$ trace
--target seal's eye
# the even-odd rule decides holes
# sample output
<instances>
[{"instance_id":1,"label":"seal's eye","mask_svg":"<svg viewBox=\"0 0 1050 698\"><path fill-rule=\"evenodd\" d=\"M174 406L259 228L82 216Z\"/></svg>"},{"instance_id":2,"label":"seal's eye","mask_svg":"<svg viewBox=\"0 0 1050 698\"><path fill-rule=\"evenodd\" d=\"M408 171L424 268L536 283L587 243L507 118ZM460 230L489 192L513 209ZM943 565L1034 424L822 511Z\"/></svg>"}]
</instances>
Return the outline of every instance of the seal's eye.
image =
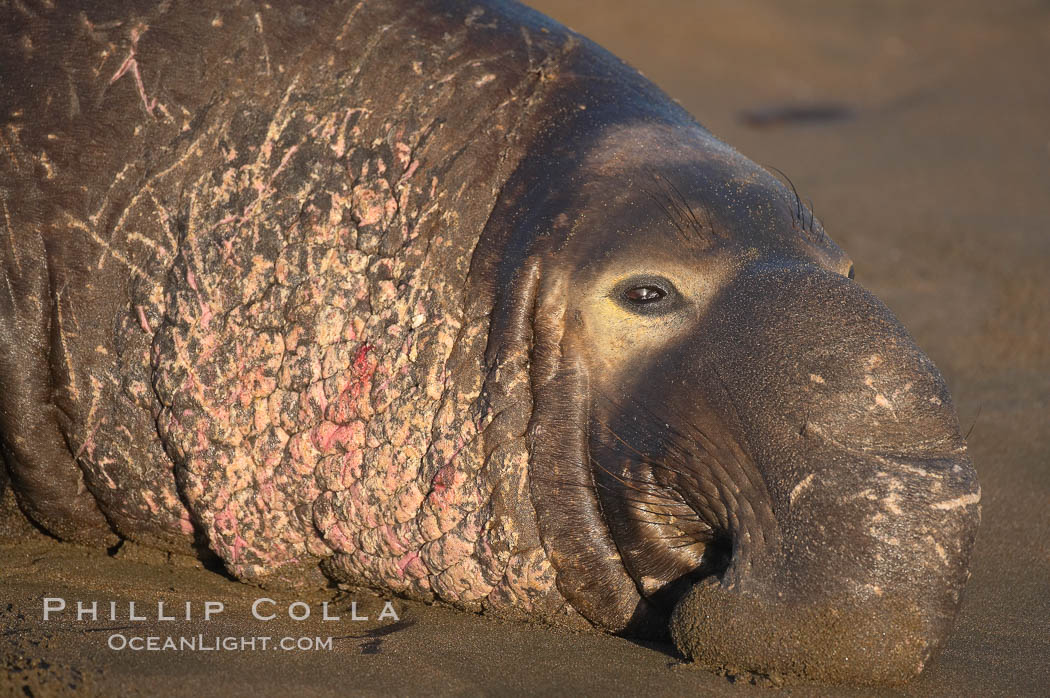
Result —
<instances>
[{"instance_id":1,"label":"seal's eye","mask_svg":"<svg viewBox=\"0 0 1050 698\"><path fill-rule=\"evenodd\" d=\"M854 265L851 264L851 265L848 271L847 277L851 280L855 278L855 270Z\"/></svg>"},{"instance_id":2,"label":"seal's eye","mask_svg":"<svg viewBox=\"0 0 1050 698\"><path fill-rule=\"evenodd\" d=\"M673 311L681 305L681 299L674 285L666 278L655 275L639 275L625 280L616 285L611 294L612 299L625 309L633 313L648 315L658 315Z\"/></svg>"},{"instance_id":3,"label":"seal's eye","mask_svg":"<svg viewBox=\"0 0 1050 698\"><path fill-rule=\"evenodd\" d=\"M641 286L628 289L624 293L624 297L633 304L646 304L655 302L661 300L667 295L664 290L654 286Z\"/></svg>"}]
</instances>

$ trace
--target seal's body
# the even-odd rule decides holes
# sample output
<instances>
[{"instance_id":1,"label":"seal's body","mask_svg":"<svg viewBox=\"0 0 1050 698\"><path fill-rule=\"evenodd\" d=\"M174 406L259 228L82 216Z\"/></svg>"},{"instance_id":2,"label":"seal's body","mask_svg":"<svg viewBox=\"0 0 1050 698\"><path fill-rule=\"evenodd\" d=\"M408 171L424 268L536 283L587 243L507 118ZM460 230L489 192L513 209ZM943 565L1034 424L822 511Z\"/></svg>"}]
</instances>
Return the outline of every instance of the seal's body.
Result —
<instances>
[{"instance_id":1,"label":"seal's body","mask_svg":"<svg viewBox=\"0 0 1050 698\"><path fill-rule=\"evenodd\" d=\"M335 579L476 610L649 634L664 632L673 607L678 646L712 664L856 680L899 679L917 671L951 627L979 516L979 491L943 380L883 305L846 277L852 265L788 188L712 136L636 72L581 37L518 4L351 2L312 5L179 2L80 10L18 5L3 17L0 166L0 433L9 488L30 520L60 538L108 545L121 537L176 551L206 544L242 580L301 585ZM712 629L707 612L757 627L780 615L788 620L776 649L743 630ZM825 612L845 603L830 641Z\"/></svg>"}]
</instances>

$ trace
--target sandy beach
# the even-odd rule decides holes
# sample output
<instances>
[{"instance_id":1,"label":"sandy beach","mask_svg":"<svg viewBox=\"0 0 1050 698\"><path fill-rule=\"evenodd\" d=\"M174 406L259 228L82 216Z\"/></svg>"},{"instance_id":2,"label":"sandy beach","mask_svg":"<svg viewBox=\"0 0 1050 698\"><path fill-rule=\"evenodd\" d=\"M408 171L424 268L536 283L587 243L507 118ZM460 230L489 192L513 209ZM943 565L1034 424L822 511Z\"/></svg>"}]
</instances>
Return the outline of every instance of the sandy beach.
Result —
<instances>
[{"instance_id":1,"label":"sandy beach","mask_svg":"<svg viewBox=\"0 0 1050 698\"><path fill-rule=\"evenodd\" d=\"M889 305L944 374L951 389L983 488L983 520L961 611L946 647L919 678L895 690L796 685L778 689L793 695L1046 695L1050 681L1050 119L1050 4L1036 0L905 2L730 0L631 2L620 0L536 0L530 4L600 43L645 73L717 135L759 163L784 170L821 218L830 236L855 259L857 280ZM204 564L129 545L109 552L56 543L38 533L17 544L9 532L0 541L0 695L288 695L531 694L772 695L771 688L716 675L682 663L672 647L495 620L364 592L289 594L240 584ZM114 636L262 637L331 641L331 648L197 651L113 649ZM101 601L97 621L76 621L75 602ZM68 608L44 621L45 598L64 599ZM224 610L207 620L203 614L208 601L222 601ZM147 620L128 621L129 600ZM388 600L399 618L378 618ZM158 619L158 600L177 620ZM257 611L277 616L263 622L251 614L258 599ZM116 620L108 621L109 601L117 602ZM323 620L324 603L340 620ZM309 619L291 619L306 606Z\"/></svg>"}]
</instances>

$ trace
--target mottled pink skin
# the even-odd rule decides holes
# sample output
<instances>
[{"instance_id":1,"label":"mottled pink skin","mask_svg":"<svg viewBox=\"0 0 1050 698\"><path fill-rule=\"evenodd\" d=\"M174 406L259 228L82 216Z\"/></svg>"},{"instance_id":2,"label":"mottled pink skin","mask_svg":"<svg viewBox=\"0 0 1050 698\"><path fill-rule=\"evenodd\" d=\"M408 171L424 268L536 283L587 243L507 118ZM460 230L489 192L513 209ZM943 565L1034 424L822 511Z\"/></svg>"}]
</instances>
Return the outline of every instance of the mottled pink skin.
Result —
<instances>
[{"instance_id":1,"label":"mottled pink skin","mask_svg":"<svg viewBox=\"0 0 1050 698\"><path fill-rule=\"evenodd\" d=\"M194 183L187 230L166 283L162 318L153 346L154 385L162 406L157 418L160 435L175 456L177 481L193 518L232 573L243 579L306 583L319 558L337 579L465 605L512 603L521 610L556 594L553 571L529 526L530 545L522 547L517 522L491 505L496 490L523 485L487 468L482 433L488 422L479 364L457 379L451 373L456 347L483 354L488 318L466 319L461 306L448 302L461 291L440 265L458 256L455 206L443 201L457 195L421 166L420 142L442 101L409 94L380 112L339 99L339 110L325 112L316 93L300 93L294 76L259 139L219 130L218 139L233 143L238 156ZM438 85L461 69L487 75L486 66L454 63L445 75L424 64L418 81ZM397 117L410 108L422 112L411 122Z\"/></svg>"},{"instance_id":2,"label":"mottled pink skin","mask_svg":"<svg viewBox=\"0 0 1050 698\"><path fill-rule=\"evenodd\" d=\"M45 86L18 114L43 125L12 146L33 168L46 158L51 172L39 219L27 219L5 202L15 235L36 226L55 239L50 263L65 270L51 308L40 305L32 312L59 314L52 351L68 369L55 383L79 477L109 524L120 535L178 551L202 541L242 580L317 585L324 577L500 613L578 620L556 589L554 571L541 545L527 486L528 356L513 355L485 364L492 296L465 292L471 257L499 191L526 148L558 57L573 41L562 29L535 37L511 20L468 9L343 2L305 10L182 3L145 9L133 19L67 14L25 28L38 44L51 32L66 31L68 55L47 58L69 66L83 112L48 123L53 106L69 99L66 83ZM86 128L102 146L92 159L48 144L81 142ZM306 43L295 12L313 11ZM53 68L27 53L27 71Z\"/></svg>"}]
</instances>

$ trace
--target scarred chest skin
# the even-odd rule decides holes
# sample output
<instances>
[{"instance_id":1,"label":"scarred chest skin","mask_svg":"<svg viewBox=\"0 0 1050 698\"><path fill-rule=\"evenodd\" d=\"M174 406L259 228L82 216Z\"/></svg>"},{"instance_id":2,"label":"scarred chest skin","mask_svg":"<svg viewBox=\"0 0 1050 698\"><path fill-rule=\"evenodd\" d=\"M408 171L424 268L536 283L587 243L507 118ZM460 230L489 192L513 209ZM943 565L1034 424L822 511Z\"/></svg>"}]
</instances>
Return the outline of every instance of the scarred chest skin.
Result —
<instances>
[{"instance_id":1,"label":"scarred chest skin","mask_svg":"<svg viewBox=\"0 0 1050 698\"><path fill-rule=\"evenodd\" d=\"M502 14L455 5L345 2L315 9L179 3L111 16L43 9L15 21L23 40L3 57L11 75L63 70L70 78L12 98L7 144L17 164L4 177L49 168L36 190L5 190L8 266L18 266L31 239L43 245L53 302L25 309L24 315L53 317L48 354L61 426L85 486L109 525L122 536L181 551L195 538L212 549L238 578L268 583L321 584L324 576L477 609L579 620L555 589L553 569L540 544L527 486L528 357L520 353L486 359L492 289L467 291L469 264L497 196L530 141L558 67L578 45L575 36L516 5ZM86 128L98 129L90 157L68 145ZM75 36L63 53L38 49L62 34ZM101 192L82 185L89 178L111 183ZM182 51L190 37L200 52Z\"/></svg>"}]
</instances>

